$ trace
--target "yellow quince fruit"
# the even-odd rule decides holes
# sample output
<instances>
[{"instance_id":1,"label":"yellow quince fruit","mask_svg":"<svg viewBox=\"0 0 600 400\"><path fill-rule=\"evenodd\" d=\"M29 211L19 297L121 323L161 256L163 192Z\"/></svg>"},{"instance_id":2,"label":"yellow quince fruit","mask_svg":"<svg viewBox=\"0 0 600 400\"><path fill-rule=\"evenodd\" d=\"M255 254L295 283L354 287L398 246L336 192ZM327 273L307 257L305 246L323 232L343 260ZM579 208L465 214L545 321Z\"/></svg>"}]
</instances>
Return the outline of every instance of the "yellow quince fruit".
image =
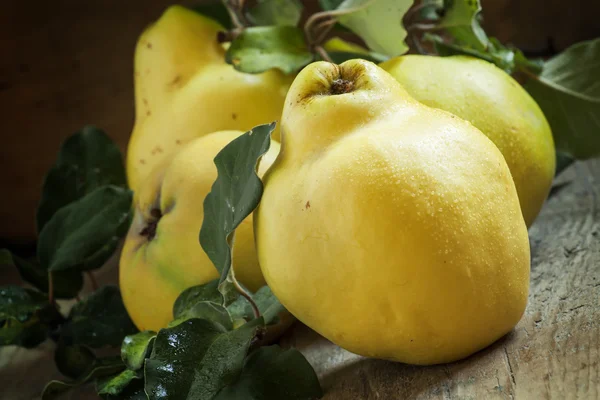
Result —
<instances>
[{"instance_id":1,"label":"yellow quince fruit","mask_svg":"<svg viewBox=\"0 0 600 400\"><path fill-rule=\"evenodd\" d=\"M550 190L555 171L555 150L551 129L542 111L530 95L509 75L491 63L468 56L437 57L414 55L406 55L385 62L379 65L397 79L411 96L426 105L448 111L470 122L492 140L502 153L509 167L519 196L522 212L527 225L531 225L539 213Z\"/></svg>"},{"instance_id":2,"label":"yellow quince fruit","mask_svg":"<svg viewBox=\"0 0 600 400\"><path fill-rule=\"evenodd\" d=\"M125 306L133 321L140 330L157 330L163 328L173 319L172 308L178 295L189 287L209 282L219 276L217 271L199 243L199 234L203 219L203 202L217 177L217 170L212 159L226 146L243 132L237 131L221 131L192 140L178 152L159 163L143 183L135 199L135 210L133 222L127 235L120 260L120 286ZM254 292L265 284L258 262L254 242L252 216L248 216L237 229L234 254L236 278ZM279 150L279 144L274 140L269 150L263 157L258 171L259 177L272 164Z\"/></svg>"},{"instance_id":3,"label":"yellow quince fruit","mask_svg":"<svg viewBox=\"0 0 600 400\"><path fill-rule=\"evenodd\" d=\"M293 78L273 69L260 74L250 74L239 72L225 62L225 47L217 41L217 33L225 30L216 22L193 11L180 6L170 6L161 18L144 31L139 39L135 53L135 97L136 119L127 154L127 174L129 185L134 191L160 160L192 139L220 130L239 130L246 131L258 125L279 119L287 90ZM278 130L273 136L278 139Z\"/></svg>"},{"instance_id":4,"label":"yellow quince fruit","mask_svg":"<svg viewBox=\"0 0 600 400\"><path fill-rule=\"evenodd\" d=\"M256 243L260 266L267 283L284 306L302 322L345 349L358 354L414 364L434 364L458 360L484 348L511 330L523 314L528 297L530 257L528 236L514 184L502 154L488 138L469 123L445 111L427 107L413 99L392 76L374 64L363 60L350 60L339 65L323 62L313 63L300 72L289 90L282 118L282 146L280 154L264 178L264 194L254 217Z\"/></svg>"}]
</instances>

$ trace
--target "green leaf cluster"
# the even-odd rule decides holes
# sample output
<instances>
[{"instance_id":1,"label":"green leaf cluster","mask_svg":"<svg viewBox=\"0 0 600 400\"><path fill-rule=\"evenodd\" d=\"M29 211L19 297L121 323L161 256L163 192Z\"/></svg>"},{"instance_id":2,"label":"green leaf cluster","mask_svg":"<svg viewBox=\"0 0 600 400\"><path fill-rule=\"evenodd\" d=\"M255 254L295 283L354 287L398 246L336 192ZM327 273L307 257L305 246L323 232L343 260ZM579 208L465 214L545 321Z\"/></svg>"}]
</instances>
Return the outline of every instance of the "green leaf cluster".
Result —
<instances>
[{"instance_id":1,"label":"green leaf cluster","mask_svg":"<svg viewBox=\"0 0 600 400\"><path fill-rule=\"evenodd\" d=\"M33 286L37 290L12 287L0 288L3 302L29 311L12 318L9 314L0 318L0 345L19 345L27 347L35 346L49 337L64 340L66 329L73 326L74 317L80 316L79 307L97 303L94 296L110 293L118 298L122 315L126 316L117 291L107 289L96 294L86 301L78 304L66 320L53 300L76 298L83 286L83 273L101 267L113 254L120 240L125 234L130 224L132 193L126 188L124 167L119 149L103 131L91 126L87 126L64 141L55 163L46 175L37 212L38 241L37 256L31 259L23 258L2 249L0 261L3 265L14 265L25 282ZM86 322L73 331L102 336L105 329ZM113 312L114 302L107 302L93 311ZM108 344L97 338L99 345L119 345L123 335ZM70 339L72 343L87 345L80 336ZM44 306L32 308L33 300ZM87 322L99 316L90 314ZM109 299L101 298L101 303ZM124 324L123 329L130 328Z\"/></svg>"},{"instance_id":2,"label":"green leaf cluster","mask_svg":"<svg viewBox=\"0 0 600 400\"><path fill-rule=\"evenodd\" d=\"M270 328L277 325L280 315L287 312L266 285L255 293L250 293L237 282L232 272L232 239L236 228L256 207L262 194L262 183L256 174L260 158L268 150L274 123L257 127L231 142L214 159L219 175L204 203L205 215L200 237L201 244L221 274L221 278L186 290L180 294L173 307L173 320L168 327L157 332L145 331L124 337L121 348L121 362L124 367L107 376L95 377L98 394L105 399L196 399L201 400L224 399L276 399L305 400L321 397L322 391L316 374L304 357L295 349L284 350L277 346L261 347ZM108 319L96 322L102 324L109 321L116 326L124 326L122 321ZM84 318L93 307L81 307L79 314ZM110 333L111 329L107 327L104 332ZM89 340L84 332L78 332Z\"/></svg>"}]
</instances>

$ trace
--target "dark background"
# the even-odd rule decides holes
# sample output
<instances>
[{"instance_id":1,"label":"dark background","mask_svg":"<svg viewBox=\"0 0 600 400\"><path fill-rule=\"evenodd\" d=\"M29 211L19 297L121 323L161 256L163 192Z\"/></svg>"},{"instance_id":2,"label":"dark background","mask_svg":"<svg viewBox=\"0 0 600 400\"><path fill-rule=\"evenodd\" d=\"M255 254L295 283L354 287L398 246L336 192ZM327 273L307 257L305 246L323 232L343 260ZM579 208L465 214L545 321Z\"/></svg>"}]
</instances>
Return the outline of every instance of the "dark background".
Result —
<instances>
[{"instance_id":1,"label":"dark background","mask_svg":"<svg viewBox=\"0 0 600 400\"><path fill-rule=\"evenodd\" d=\"M172 1L162 0L63 0L45 1L3 0L0 9L0 174L0 245L23 251L31 248L34 241L34 216L43 176L54 160L62 140L86 124L93 124L103 129L125 150L134 119L133 82L133 52L137 38L146 25L157 18ZM600 0L483 0L484 26L490 35L519 46L531 55L549 55L575 42L600 36ZM304 1L309 9L314 9L317 1ZM193 5L200 1L185 1L180 4Z\"/></svg>"}]
</instances>

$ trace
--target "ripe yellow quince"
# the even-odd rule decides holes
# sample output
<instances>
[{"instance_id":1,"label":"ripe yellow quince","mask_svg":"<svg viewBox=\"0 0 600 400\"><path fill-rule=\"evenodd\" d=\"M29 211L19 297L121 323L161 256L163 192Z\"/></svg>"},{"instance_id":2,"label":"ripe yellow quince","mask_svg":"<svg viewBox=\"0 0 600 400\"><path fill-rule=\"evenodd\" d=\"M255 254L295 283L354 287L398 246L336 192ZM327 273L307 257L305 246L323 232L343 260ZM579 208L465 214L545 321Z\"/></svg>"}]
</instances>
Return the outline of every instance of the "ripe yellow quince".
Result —
<instances>
[{"instance_id":1,"label":"ripe yellow quince","mask_svg":"<svg viewBox=\"0 0 600 400\"><path fill-rule=\"evenodd\" d=\"M323 62L313 63L300 72L289 91L282 118L282 151L264 177L264 194L254 217L258 258L265 279L282 304L302 322L345 349L358 354L416 364L436 364L460 359L484 348L511 330L523 314L528 297L530 257L528 236L511 174L499 150L487 137L469 123L445 111L427 107L410 97L392 76L374 64L363 60L352 60L339 65Z\"/></svg>"},{"instance_id":2,"label":"ripe yellow quince","mask_svg":"<svg viewBox=\"0 0 600 400\"><path fill-rule=\"evenodd\" d=\"M550 190L555 170L555 150L551 129L542 111L530 95L509 75L489 62L466 56L438 57L415 55L408 55L395 58L379 65L400 82L410 95L424 104L450 112L470 122L492 140L503 154L511 172L519 197L523 215L529 227L539 213Z\"/></svg>"},{"instance_id":3,"label":"ripe yellow quince","mask_svg":"<svg viewBox=\"0 0 600 400\"><path fill-rule=\"evenodd\" d=\"M239 72L225 62L225 48L217 40L217 32L225 30L218 23L182 6L172 6L140 36L135 53L135 97L136 119L127 154L127 176L130 187L136 192L139 185L162 158L190 140L218 130L248 130L257 125L279 119L287 90L293 78L286 76L278 70L272 70L256 75ZM274 137L279 138L276 130Z\"/></svg>"},{"instance_id":4,"label":"ripe yellow quince","mask_svg":"<svg viewBox=\"0 0 600 400\"><path fill-rule=\"evenodd\" d=\"M220 150L243 132L237 131L220 131L193 140L172 156L166 158L154 169L141 186L136 198L134 219L126 238L120 261L120 285L124 303L133 321L140 330L157 330L164 327L173 319L172 308L178 295L189 287L205 283L219 277L218 272L199 244L199 234L203 219L203 202L218 175L213 160ZM236 277L252 291L256 291L265 283L258 264L254 242L252 216L250 216L237 227L234 255ZM279 150L279 144L274 141L260 163L259 176L272 164Z\"/></svg>"}]
</instances>

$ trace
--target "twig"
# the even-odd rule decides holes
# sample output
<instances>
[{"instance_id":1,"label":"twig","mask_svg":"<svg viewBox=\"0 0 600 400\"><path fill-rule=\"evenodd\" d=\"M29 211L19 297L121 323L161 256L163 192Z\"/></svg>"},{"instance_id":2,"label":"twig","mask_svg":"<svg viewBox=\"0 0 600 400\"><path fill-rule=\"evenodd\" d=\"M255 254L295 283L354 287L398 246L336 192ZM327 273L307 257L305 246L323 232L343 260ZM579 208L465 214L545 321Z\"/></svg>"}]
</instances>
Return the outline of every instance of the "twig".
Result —
<instances>
[{"instance_id":1,"label":"twig","mask_svg":"<svg viewBox=\"0 0 600 400\"><path fill-rule=\"evenodd\" d=\"M99 287L96 279L94 275L91 271L87 271L86 273L88 276L90 280L92 287L93 291L96 291L98 288Z\"/></svg>"},{"instance_id":2,"label":"twig","mask_svg":"<svg viewBox=\"0 0 600 400\"><path fill-rule=\"evenodd\" d=\"M255 318L259 318L261 315L260 311L258 308L251 295L242 287L241 286L236 279L233 279L232 281L235 287L239 294L243 296L250 304L253 310L253 313Z\"/></svg>"},{"instance_id":3,"label":"twig","mask_svg":"<svg viewBox=\"0 0 600 400\"><path fill-rule=\"evenodd\" d=\"M223 3L226 8L228 13L235 28L239 29L243 29L244 25L240 20L239 16L239 12L237 8L237 1L235 7L231 2L227 0L223 0Z\"/></svg>"},{"instance_id":4,"label":"twig","mask_svg":"<svg viewBox=\"0 0 600 400\"><path fill-rule=\"evenodd\" d=\"M308 41L311 46L317 45L321 44L313 40L313 25L318 21L324 18L332 18L352 13L358 11L367 7L376 0L371 0L359 6L354 8L352 8L337 10L322 11L311 15L307 20L304 26L305 35Z\"/></svg>"},{"instance_id":5,"label":"twig","mask_svg":"<svg viewBox=\"0 0 600 400\"><path fill-rule=\"evenodd\" d=\"M337 22L335 19L331 19L333 20L326 21L317 26L316 28L321 28L321 32L318 36L315 42L318 45L322 43L329 33L333 28Z\"/></svg>"},{"instance_id":6,"label":"twig","mask_svg":"<svg viewBox=\"0 0 600 400\"><path fill-rule=\"evenodd\" d=\"M407 32L408 31L412 31L416 30L427 31L441 30L445 28L435 24L430 24L414 23L406 27Z\"/></svg>"},{"instance_id":7,"label":"twig","mask_svg":"<svg viewBox=\"0 0 600 400\"><path fill-rule=\"evenodd\" d=\"M321 46L315 46L314 49L321 57L324 60L328 62L333 63L333 61L325 49Z\"/></svg>"},{"instance_id":8,"label":"twig","mask_svg":"<svg viewBox=\"0 0 600 400\"><path fill-rule=\"evenodd\" d=\"M48 271L48 299L50 304L54 304L54 293L53 276L51 271Z\"/></svg>"}]
</instances>

